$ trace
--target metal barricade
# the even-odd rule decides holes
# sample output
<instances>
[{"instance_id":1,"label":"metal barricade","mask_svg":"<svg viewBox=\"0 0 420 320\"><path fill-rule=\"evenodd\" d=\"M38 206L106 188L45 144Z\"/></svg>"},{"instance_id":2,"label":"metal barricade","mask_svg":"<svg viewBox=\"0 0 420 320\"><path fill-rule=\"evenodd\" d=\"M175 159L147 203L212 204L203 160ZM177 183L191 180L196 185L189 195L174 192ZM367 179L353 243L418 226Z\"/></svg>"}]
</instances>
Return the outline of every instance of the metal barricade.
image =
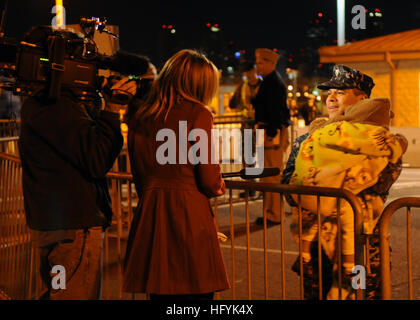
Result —
<instances>
[{"instance_id":1,"label":"metal barricade","mask_svg":"<svg viewBox=\"0 0 420 320\"><path fill-rule=\"evenodd\" d=\"M252 292L252 284L253 273L251 269L251 254L253 250L264 254L263 263L258 264L258 271L263 273L264 295L255 298L260 299L269 299L269 283L271 279L268 271L269 265L268 256L274 252L282 254L280 260L274 263L280 265L281 281L281 294L280 299L286 299L286 286L285 247L285 239L287 234L284 223L280 224L280 250L269 248L268 243L268 227L266 221L263 227L263 248L256 248L251 246L251 230L256 231L255 226L251 227L249 205L249 198L245 196L245 227L240 232L245 233L246 238L244 246L237 244L235 220L233 207L234 203L232 194L234 190L256 190L262 192L276 192L282 195L286 194L309 195L316 196L319 204L322 197L331 197L336 198L340 209L339 201L347 201L353 209L355 228L355 264L364 266L365 262L362 232L362 224L361 209L359 201L351 192L341 189L310 187L302 187L262 183L226 180L227 192L229 199L229 214L222 219L221 215L220 204L217 198L213 200L214 211L219 231L229 233L230 245L222 244L222 250L226 261L230 261L230 279L232 287L229 291L216 295L216 299L237 299L237 273L236 250L246 251L246 265L242 262L240 272L244 272L244 266L246 266L247 295L240 299L254 299ZM114 206L117 229L107 231L107 241L113 237L116 239L117 248L114 257L110 257L109 253L105 253L105 261L116 261L120 278L121 267L117 265L122 263L121 256L124 252L125 238L123 230L129 231L131 219L124 219L124 210L129 210L130 205L124 209L117 203L121 203L121 197L126 198L132 193L130 181L131 175L127 173L111 173L107 175L117 186L112 194L112 200L116 207ZM304 295L303 288L303 277L300 277L299 284L300 292L297 298L303 299ZM119 279L117 283L119 300L124 296ZM356 299L363 299L363 290L356 290ZM321 217L318 211L318 234L321 235ZM319 279L322 279L322 259L319 259ZM342 284L341 273L338 273L338 284L340 288ZM319 297L323 297L322 282L319 286ZM321 242L318 238L318 252L321 257ZM302 220L300 215L300 239L302 234ZM300 258L300 270L303 275L303 262ZM341 271L342 262L338 257L338 267ZM125 184L129 190L128 194L122 189ZM229 224L225 231L222 220ZM107 291L111 286L105 282L104 287ZM282 211L282 221L285 221L285 213ZM301 253L302 245L300 240L299 251ZM109 293L105 293L104 297L110 297ZM105 248L109 248L109 244L105 244ZM341 289L338 295L341 299ZM341 252L341 247L337 250ZM340 238L338 241L340 246Z\"/></svg>"},{"instance_id":2,"label":"metal barricade","mask_svg":"<svg viewBox=\"0 0 420 320\"><path fill-rule=\"evenodd\" d=\"M239 281L246 279L247 287L246 299L269 299L275 295L269 289L274 286L280 293L280 299L286 299L286 239L289 235L285 230L285 223L279 225L280 231L277 236L280 249L271 248L269 238L276 227L268 228L265 215L263 229L263 247L257 248L252 246L249 199L245 197L245 214L241 214L245 221L244 229L245 245L241 247L240 242L244 240L238 234L233 207L234 203L232 194L234 190L256 190L262 192L276 192L281 194L309 195L317 197L318 205L323 197L337 198L337 209L340 201L347 201L353 210L355 227L355 264L364 266L364 252L361 227L361 209L357 198L350 192L340 189L295 186L226 180L229 197L229 213L222 218L222 207L216 198L214 202L214 210L220 231L228 233L230 246L222 243L222 250L226 261L230 263L230 277L232 289L216 296L219 299L236 299L240 296L237 289ZM21 170L19 158L0 153L0 196L0 289L12 299L30 299L34 296L33 292L39 293L41 285L37 278L35 253L31 246L29 231L25 223L21 182ZM105 236L104 265L104 276L103 295L105 299L116 299L145 298L144 295L131 295L122 292L122 266L127 235L133 215L132 209L137 201L130 173L112 173L108 174L114 213L114 225L108 229ZM264 284L263 295L253 295L252 284L253 279ZM299 295L296 299L304 297L302 276L298 283L287 280L292 287L299 287ZM237 250L246 251L246 263L241 264L238 271ZM274 274L280 275L281 279L278 283L274 280L270 268L279 268ZM263 259L250 262L254 252L263 254ZM264 212L264 203L256 201L252 204L260 211ZM302 233L302 213L299 205L300 237ZM274 253L281 253L280 259L268 258ZM357 299L363 299L363 290L357 290ZM246 270L245 277L239 279L237 274ZM228 232L224 231L223 218L226 223ZM322 270L322 260L319 259L319 271ZM303 267L302 259L300 259L300 275ZM319 285L320 297L322 297L322 285ZM282 212L282 221L285 221L285 212ZM299 253L303 243L299 240ZM341 271L341 262L338 258L338 266ZM322 231L318 223L318 235ZM318 241L318 253L322 249ZM262 230L252 226L253 231ZM341 286L341 279L339 275L338 280ZM318 211L318 222L321 219Z\"/></svg>"},{"instance_id":3,"label":"metal barricade","mask_svg":"<svg viewBox=\"0 0 420 320\"><path fill-rule=\"evenodd\" d=\"M20 120L0 120L0 152L1 152L18 156L18 142L20 131Z\"/></svg>"},{"instance_id":4,"label":"metal barricade","mask_svg":"<svg viewBox=\"0 0 420 320\"><path fill-rule=\"evenodd\" d=\"M405 198L400 198L393 201L387 205L383 212L379 222L380 240L380 256L381 274L382 296L382 300L391 300L391 265L389 241L390 236L389 233L391 218L398 209L407 208L406 214L407 220L406 242L407 246L407 269L408 291L408 296L410 300L413 300L413 257L412 250L413 252L412 243L412 215L411 208L420 208L420 197L403 197Z\"/></svg>"},{"instance_id":5,"label":"metal barricade","mask_svg":"<svg viewBox=\"0 0 420 320\"><path fill-rule=\"evenodd\" d=\"M128 238L128 234L133 216L133 207L137 206L138 198L132 180L132 176L130 173L116 172L109 172L107 176L109 180L109 188L112 201L113 214L113 219L111 227L106 230L104 240L104 267L103 290L103 295L104 299L129 299L128 294L122 292L122 266L125 254L125 246Z\"/></svg>"},{"instance_id":6,"label":"metal barricade","mask_svg":"<svg viewBox=\"0 0 420 320\"><path fill-rule=\"evenodd\" d=\"M343 189L312 187L306 187L286 185L248 182L232 181L226 181L230 196L233 190L237 189L244 190L255 190L263 192L275 192L281 194L281 202L284 194L297 194L300 202L300 196L307 195L312 195L317 197L318 208L322 197L330 197L337 198L338 203L337 208L340 208L340 199L348 202L352 207L354 214L354 220L355 232L354 236L355 246L355 264L364 266L364 247L362 235L362 220L360 203L356 196L350 192ZM239 299L252 299L251 273L251 250L259 249L263 252L264 258L264 299L269 299L269 283L270 279L268 269L268 254L275 252L281 254L280 262L281 276L281 294L279 299L286 299L286 279L285 256L287 252L285 249L285 213L281 211L281 219L279 240L280 244L280 250L273 250L268 247L268 230L263 203L261 215L264 219L263 234L263 248L251 248L250 215L248 199L246 197L244 214L245 222L245 227L246 243L242 250L246 250L247 278L247 295ZM230 253L231 269L230 267L232 289L231 290L231 299L237 299L236 289L237 285L235 257L236 245L233 203L231 202L229 206L229 223ZM303 275L302 246L302 214L300 204L298 208L299 214L299 256L300 274ZM318 254L321 258L321 243L320 239L321 229L321 218L319 210L318 213ZM301 275L299 283L299 298L303 299L304 295L303 288L303 278ZM322 281L322 260L319 258L319 279ZM363 299L363 290L356 290L356 299ZM322 283L319 283L319 297L323 297L322 287ZM338 252L341 252L340 243L340 232L338 232ZM341 289L341 273L338 273L338 285ZM338 270L341 270L342 263L340 258L338 258ZM220 219L220 214L216 202L215 211ZM339 299L341 299L341 290L339 290ZM340 215L339 209L336 215ZM340 257L339 253L336 257Z\"/></svg>"},{"instance_id":7,"label":"metal barricade","mask_svg":"<svg viewBox=\"0 0 420 320\"><path fill-rule=\"evenodd\" d=\"M32 249L30 238L30 232L26 224L25 213L23 203L22 178L22 171L19 158L4 153L0 153L0 296L6 297L12 299L30 299L32 296L32 292L34 280L34 253Z\"/></svg>"},{"instance_id":8,"label":"metal barricade","mask_svg":"<svg viewBox=\"0 0 420 320\"><path fill-rule=\"evenodd\" d=\"M241 169L246 165L243 155L244 139L244 134L246 129L254 130L254 120L242 116L232 115L223 115L214 117L214 129L224 130L227 135L219 137L219 162L222 173L239 171ZM243 198L239 198L239 192L233 193L234 202L244 202ZM229 197L226 195L218 199L219 203L229 203ZM253 146L255 149L255 139L253 139Z\"/></svg>"}]
</instances>

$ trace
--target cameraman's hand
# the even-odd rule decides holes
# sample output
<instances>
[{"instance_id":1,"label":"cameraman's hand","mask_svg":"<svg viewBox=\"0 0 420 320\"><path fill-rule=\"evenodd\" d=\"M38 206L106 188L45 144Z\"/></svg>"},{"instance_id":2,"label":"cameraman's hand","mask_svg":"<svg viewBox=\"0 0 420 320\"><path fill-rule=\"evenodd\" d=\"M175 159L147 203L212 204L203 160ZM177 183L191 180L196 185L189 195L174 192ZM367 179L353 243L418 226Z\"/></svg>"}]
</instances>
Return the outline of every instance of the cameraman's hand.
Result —
<instances>
[{"instance_id":1,"label":"cameraman's hand","mask_svg":"<svg viewBox=\"0 0 420 320\"><path fill-rule=\"evenodd\" d=\"M137 85L135 81L131 81L128 77L124 77L113 85L111 88L111 91L115 90L119 90L124 91L132 95L133 97L136 93L137 89ZM124 107L124 106L120 104L116 104L109 101L107 101L105 108L106 111L110 111L112 112L119 113L119 110Z\"/></svg>"}]
</instances>

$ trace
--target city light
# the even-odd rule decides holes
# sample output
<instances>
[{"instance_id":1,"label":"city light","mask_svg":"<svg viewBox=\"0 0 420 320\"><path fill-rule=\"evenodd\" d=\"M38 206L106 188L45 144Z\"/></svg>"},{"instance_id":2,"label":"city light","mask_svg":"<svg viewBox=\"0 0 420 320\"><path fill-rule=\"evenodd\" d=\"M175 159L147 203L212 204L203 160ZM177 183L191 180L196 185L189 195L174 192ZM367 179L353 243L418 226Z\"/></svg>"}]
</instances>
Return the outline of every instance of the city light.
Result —
<instances>
[{"instance_id":1,"label":"city light","mask_svg":"<svg viewBox=\"0 0 420 320\"><path fill-rule=\"evenodd\" d=\"M176 31L177 30L173 29L171 30L171 34L174 34Z\"/></svg>"},{"instance_id":2,"label":"city light","mask_svg":"<svg viewBox=\"0 0 420 320\"><path fill-rule=\"evenodd\" d=\"M293 86L291 85L289 85L288 88L289 91L292 91L293 90Z\"/></svg>"},{"instance_id":3,"label":"city light","mask_svg":"<svg viewBox=\"0 0 420 320\"><path fill-rule=\"evenodd\" d=\"M213 32L217 32L220 31L220 27L219 29L218 24L215 24L215 25L211 27L211 31Z\"/></svg>"},{"instance_id":4,"label":"city light","mask_svg":"<svg viewBox=\"0 0 420 320\"><path fill-rule=\"evenodd\" d=\"M241 57L241 53L239 52L235 52L235 58L238 59Z\"/></svg>"}]
</instances>

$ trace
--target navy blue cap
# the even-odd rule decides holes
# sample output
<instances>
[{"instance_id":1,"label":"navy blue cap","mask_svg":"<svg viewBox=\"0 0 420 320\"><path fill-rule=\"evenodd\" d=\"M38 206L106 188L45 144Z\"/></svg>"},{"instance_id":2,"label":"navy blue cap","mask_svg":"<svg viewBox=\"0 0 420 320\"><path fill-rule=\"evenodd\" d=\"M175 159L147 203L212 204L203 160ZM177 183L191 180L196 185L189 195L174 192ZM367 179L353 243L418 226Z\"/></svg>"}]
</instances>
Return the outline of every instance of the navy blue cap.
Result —
<instances>
[{"instance_id":1,"label":"navy blue cap","mask_svg":"<svg viewBox=\"0 0 420 320\"><path fill-rule=\"evenodd\" d=\"M375 85L371 77L356 70L343 65L335 65L333 69L333 75L330 80L319 85L317 87L322 90L335 89L358 89L366 93L369 98L372 90Z\"/></svg>"}]
</instances>

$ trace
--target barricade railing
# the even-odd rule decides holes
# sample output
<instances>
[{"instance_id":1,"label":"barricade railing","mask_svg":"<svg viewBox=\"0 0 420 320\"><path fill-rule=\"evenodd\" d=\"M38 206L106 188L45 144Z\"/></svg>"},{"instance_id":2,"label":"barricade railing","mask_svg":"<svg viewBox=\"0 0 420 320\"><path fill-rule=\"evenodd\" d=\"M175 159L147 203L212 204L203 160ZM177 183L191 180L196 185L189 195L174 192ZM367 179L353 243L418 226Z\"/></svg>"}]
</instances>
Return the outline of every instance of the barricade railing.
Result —
<instances>
[{"instance_id":1,"label":"barricade railing","mask_svg":"<svg viewBox=\"0 0 420 320\"><path fill-rule=\"evenodd\" d=\"M382 298L384 300L392 300L391 283L391 270L390 247L390 238L389 229L392 216L398 210L402 208L406 208L407 230L406 234L407 254L407 269L408 291L408 296L409 300L413 300L413 259L412 236L412 215L411 208L420 208L420 197L404 197L395 200L388 204L385 209L384 209L379 222L380 242L380 256L381 276ZM393 265L396 267L397 263Z\"/></svg>"},{"instance_id":2,"label":"barricade railing","mask_svg":"<svg viewBox=\"0 0 420 320\"><path fill-rule=\"evenodd\" d=\"M281 266L277 274L282 274L278 289L281 293L281 299L286 299L286 261L285 240L288 235L285 229L285 212L281 212L280 237L280 251L272 248L268 238L276 228L268 227L264 210L264 203L253 203L264 218L263 233L263 248L251 248L251 240L249 198L245 197L245 214L234 212L232 194L234 190L273 192L281 194L281 202L285 194L296 194L300 204L300 197L304 195L316 196L318 205L324 197L337 198L337 208L340 208L340 201L347 201L353 210L355 227L355 264L364 266L364 253L362 231L361 208L357 198L350 192L340 189L297 186L226 180L229 197L229 213L223 217L228 219L227 227L230 244L229 249L222 242L222 248L226 261L230 261L230 281L233 289L217 295L217 299L238 299L237 284L239 280L236 275L237 267L236 250L247 250L246 264L247 268L246 281L248 285L247 299L268 299L273 296L268 289L272 274L268 272L273 263ZM12 299L30 299L39 295L41 285L37 276L37 259L31 245L30 234L25 222L21 181L20 159L0 152L0 196L0 289ZM124 247L137 199L133 186L131 173L111 172L108 175L114 213L114 223L105 234L104 266L105 274L103 287L105 291L104 298L117 299L130 299L129 295L122 292L122 266L125 253ZM251 252L262 252L264 256L263 263L257 262L257 271L263 271L264 295L255 297L252 293L252 280L254 273L251 268ZM240 214L245 220L246 245L241 248L237 244L239 240L234 216ZM221 224L223 208L216 198L213 202L215 215L220 231L225 232ZM300 274L303 275L302 244L299 240L299 256ZM300 239L302 235L302 207L298 205L299 219ZM299 283L299 298L304 298L303 279L301 275ZM114 270L111 277L106 278L106 268L112 263ZM318 224L318 251L321 258L321 247L320 243L321 223ZM267 259L274 251L281 254L280 259ZM363 290L356 290L356 299L363 299ZM322 282L319 286L319 297L323 297ZM319 259L319 273L322 269L322 259ZM341 271L341 261L338 257L337 265ZM339 272L338 281L341 288L341 277ZM317 211L319 222L322 218ZM261 227L257 230L253 227L254 231L261 231ZM339 243L338 252L342 249ZM321 273L318 279L323 279ZM110 295L109 290L114 291ZM245 263L239 266L244 267Z\"/></svg>"},{"instance_id":3,"label":"barricade railing","mask_svg":"<svg viewBox=\"0 0 420 320\"><path fill-rule=\"evenodd\" d=\"M25 213L23 203L22 178L22 172L19 158L8 154L0 153L0 297L11 299L31 299L34 281L34 254L30 239L30 232L26 224Z\"/></svg>"},{"instance_id":4,"label":"barricade railing","mask_svg":"<svg viewBox=\"0 0 420 320\"><path fill-rule=\"evenodd\" d=\"M224 251L225 258L231 262L230 279L232 287L230 290L231 296L217 294L215 298L232 299L238 299L236 289L237 285L235 255L235 250L246 250L247 254L246 258L248 291L245 299L253 299L252 290L251 251L257 249L251 247L251 233L249 203L249 198L245 196L245 224L246 246L236 246L233 201L232 190L242 190L247 191L254 190L262 192L276 192L282 195L281 202L284 194L297 194L299 199L302 195L316 196L318 205L323 197L337 198L338 215L340 215L340 201L347 201L353 210L355 229L354 239L355 243L355 264L365 266L364 249L364 243L362 233L362 225L361 208L358 198L347 190L331 188L309 187L304 187L240 181L233 181L225 180L228 189L227 193L229 197L229 211L227 219L229 224L227 231L230 244L228 252ZM127 173L109 173L108 177L116 183L115 192L111 193L113 203L123 203L122 199L127 199L128 206L115 205L114 210L117 228L108 231L106 239L115 238L117 246L115 258L109 257L109 253L105 252L105 261L116 260L117 265L121 264L123 251L122 246L127 237L123 235L123 228L126 233L130 227L131 218L123 218L133 215L129 203L133 200L131 182L131 175ZM264 247L257 250L264 253L264 294L262 298L270 299L269 290L268 255L274 251L281 254L280 264L281 268L281 299L286 299L285 240L286 236L285 225L285 213L281 212L283 223L280 224L280 250L273 250L268 247L268 228L263 204L260 216L264 216L263 237ZM217 224L220 229L220 205L218 199L213 199L213 205ZM322 292L322 268L322 261L320 257L318 268L320 282L319 287L319 298L325 297L326 293ZM321 216L318 210L318 253L321 258L321 242L319 238L321 234ZM302 239L302 208L298 205L300 229L299 239ZM298 298L304 299L303 276L301 276L299 282L300 293ZM356 290L356 299L364 299L363 290ZM118 280L118 298L123 297L122 286ZM342 269L341 255L337 254L338 271ZM341 273L338 273L338 287L342 288L342 280ZM299 259L300 274L303 275L303 260ZM299 240L299 256L301 257L302 244ZM340 239L338 238L339 246L337 250L341 253ZM341 299L341 290L338 291L339 299ZM228 249L226 245L222 245L223 249ZM337 219L339 229L340 227L339 219ZM108 286L105 280L104 287ZM105 248L110 247L106 243ZM117 270L121 271L120 265Z\"/></svg>"},{"instance_id":5,"label":"barricade railing","mask_svg":"<svg viewBox=\"0 0 420 320\"><path fill-rule=\"evenodd\" d=\"M0 152L6 153L14 155L18 155L18 142L20 131L20 120L6 120L0 119Z\"/></svg>"},{"instance_id":6,"label":"barricade railing","mask_svg":"<svg viewBox=\"0 0 420 320\"><path fill-rule=\"evenodd\" d=\"M355 264L364 266L364 245L362 235L362 219L360 202L355 195L348 191L343 189L298 186L238 181L225 181L230 195L232 194L232 190L238 189L247 191L254 190L259 191L264 193L269 192L279 193L281 196L279 201L284 202L283 196L286 194L293 194L298 195L299 235L299 263L300 275L303 275L302 244L302 209L300 205L301 200L301 196L317 196L317 207L320 207L321 197L337 198L337 215L340 216L340 201L344 200L348 202L353 210L354 214L354 220ZM285 236L285 211L281 212L280 235L280 245L281 263L281 295L280 299L286 299ZM269 299L268 249L268 243L267 220L264 202L261 214L264 220L263 229L264 275L264 299ZM248 278L247 299L252 299L251 276L251 269L250 222L250 214L247 196L245 200L246 240L247 262ZM232 299L237 299L236 295L235 260L235 239L234 216L232 203L231 202L229 208L230 224L231 258L231 269ZM320 283L318 287L320 300L326 293L322 293L322 281L321 236L321 216L319 210L317 210L318 230L318 267ZM338 270L342 270L340 238L340 219L337 219L339 230L337 234L338 246L337 262ZM303 276L300 276L300 283L299 298L304 299L304 281ZM364 295L363 290L356 290L356 299L363 299ZM338 287L342 288L341 273L338 273ZM341 299L341 290L339 290L339 299ZM217 205L215 211L218 215ZM280 208L285 208L281 204Z\"/></svg>"}]
</instances>

